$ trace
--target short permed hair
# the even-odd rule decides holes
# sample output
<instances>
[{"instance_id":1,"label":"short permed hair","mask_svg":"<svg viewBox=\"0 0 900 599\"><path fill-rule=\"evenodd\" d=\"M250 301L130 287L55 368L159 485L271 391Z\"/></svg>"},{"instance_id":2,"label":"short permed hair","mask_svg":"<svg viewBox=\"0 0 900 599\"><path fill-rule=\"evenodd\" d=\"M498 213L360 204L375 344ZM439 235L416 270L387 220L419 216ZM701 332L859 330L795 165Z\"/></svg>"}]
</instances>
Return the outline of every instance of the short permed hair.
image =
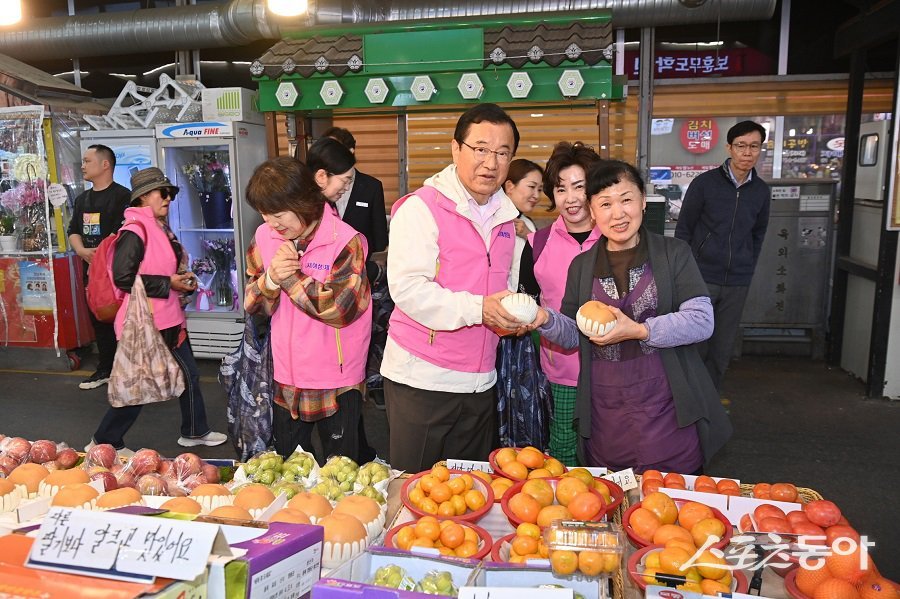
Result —
<instances>
[{"instance_id":1,"label":"short permed hair","mask_svg":"<svg viewBox=\"0 0 900 599\"><path fill-rule=\"evenodd\" d=\"M554 194L554 190L561 182L560 175L563 170L573 166L580 166L586 173L593 164L603 159L591 148L578 141L572 143L561 140L554 148L545 166L545 175L543 179L543 191L550 201L550 210L554 209L556 205Z\"/></svg>"},{"instance_id":2,"label":"short permed hair","mask_svg":"<svg viewBox=\"0 0 900 599\"><path fill-rule=\"evenodd\" d=\"M265 161L256 168L248 183L245 194L247 203L260 214L275 214L288 211L292 212L305 223L309 224L321 218L327 200L320 190L309 168L301 162L289 156L281 156Z\"/></svg>"}]
</instances>

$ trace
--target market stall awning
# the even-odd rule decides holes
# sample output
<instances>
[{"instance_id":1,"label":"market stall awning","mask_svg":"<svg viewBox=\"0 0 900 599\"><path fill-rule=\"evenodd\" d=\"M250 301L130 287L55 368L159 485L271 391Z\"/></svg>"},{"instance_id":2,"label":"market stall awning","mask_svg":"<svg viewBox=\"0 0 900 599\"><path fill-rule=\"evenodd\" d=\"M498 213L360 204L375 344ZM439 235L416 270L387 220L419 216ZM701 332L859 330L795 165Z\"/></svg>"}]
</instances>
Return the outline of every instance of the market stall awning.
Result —
<instances>
[{"instance_id":1,"label":"market stall awning","mask_svg":"<svg viewBox=\"0 0 900 599\"><path fill-rule=\"evenodd\" d=\"M478 18L451 22L397 23L343 28L316 28L277 43L250 66L260 85L260 109L264 111L357 109L364 108L450 105L476 101L511 102L519 101L538 102L621 98L622 86L612 84L613 33L609 11L598 11L590 17L575 18L570 14L545 14L519 19Z\"/></svg>"},{"instance_id":2,"label":"market stall awning","mask_svg":"<svg viewBox=\"0 0 900 599\"><path fill-rule=\"evenodd\" d=\"M91 92L6 55L0 53L0 86L6 91L35 98L46 95L64 95L80 97L89 97Z\"/></svg>"}]
</instances>

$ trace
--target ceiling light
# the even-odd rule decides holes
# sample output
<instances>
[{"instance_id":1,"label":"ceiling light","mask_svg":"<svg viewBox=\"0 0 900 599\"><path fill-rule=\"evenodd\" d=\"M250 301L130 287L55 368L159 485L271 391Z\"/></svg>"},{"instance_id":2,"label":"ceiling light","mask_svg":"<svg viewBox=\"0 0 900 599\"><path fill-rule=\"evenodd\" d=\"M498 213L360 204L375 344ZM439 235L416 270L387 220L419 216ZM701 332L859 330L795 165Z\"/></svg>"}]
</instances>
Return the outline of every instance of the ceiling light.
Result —
<instances>
[{"instance_id":1,"label":"ceiling light","mask_svg":"<svg viewBox=\"0 0 900 599\"><path fill-rule=\"evenodd\" d=\"M307 0L268 0L267 4L270 11L276 15L286 17L295 17L305 13L307 10Z\"/></svg>"},{"instance_id":2,"label":"ceiling light","mask_svg":"<svg viewBox=\"0 0 900 599\"><path fill-rule=\"evenodd\" d=\"M22 18L22 11L21 0L0 0L0 26L7 26L17 24Z\"/></svg>"}]
</instances>

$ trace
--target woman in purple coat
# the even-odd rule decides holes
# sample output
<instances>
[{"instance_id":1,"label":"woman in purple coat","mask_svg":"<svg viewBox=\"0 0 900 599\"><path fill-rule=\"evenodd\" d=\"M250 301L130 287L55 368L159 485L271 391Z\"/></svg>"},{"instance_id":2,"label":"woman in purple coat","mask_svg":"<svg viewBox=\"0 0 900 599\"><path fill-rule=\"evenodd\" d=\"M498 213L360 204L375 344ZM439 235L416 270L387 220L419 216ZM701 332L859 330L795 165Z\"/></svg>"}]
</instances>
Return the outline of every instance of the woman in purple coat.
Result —
<instances>
[{"instance_id":1,"label":"woman in purple coat","mask_svg":"<svg viewBox=\"0 0 900 599\"><path fill-rule=\"evenodd\" d=\"M575 412L579 434L581 463L613 469L634 468L638 473L648 469L697 474L730 437L733 428L695 347L713 332L713 313L707 289L686 242L654 234L641 226L646 205L643 180L634 167L621 161L604 161L588 169L587 188L591 213L602 238L588 251L576 257L570 267L560 312L541 307L533 325L543 336L564 347L580 347L580 365ZM579 332L575 319L578 308L591 299L607 304L616 317L615 328L601 336L589 338Z\"/></svg>"}]
</instances>

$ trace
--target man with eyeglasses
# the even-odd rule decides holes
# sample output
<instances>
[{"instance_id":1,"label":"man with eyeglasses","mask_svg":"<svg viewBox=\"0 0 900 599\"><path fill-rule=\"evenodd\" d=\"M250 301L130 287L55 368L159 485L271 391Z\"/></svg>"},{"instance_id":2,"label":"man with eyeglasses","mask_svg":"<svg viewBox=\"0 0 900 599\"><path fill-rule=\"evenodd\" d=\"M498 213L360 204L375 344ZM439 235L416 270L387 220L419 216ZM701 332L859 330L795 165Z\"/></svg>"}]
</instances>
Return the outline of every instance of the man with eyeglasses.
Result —
<instances>
[{"instance_id":1,"label":"man with eyeglasses","mask_svg":"<svg viewBox=\"0 0 900 599\"><path fill-rule=\"evenodd\" d=\"M770 188L755 171L766 137L766 130L758 123L748 120L737 123L727 131L727 148L729 156L719 168L708 171L692 181L685 195L674 235L688 242L709 290L714 310L715 326L713 335L700 350L709 373L721 396L724 378L732 353L750 283L762 248L769 218Z\"/></svg>"},{"instance_id":2,"label":"man with eyeglasses","mask_svg":"<svg viewBox=\"0 0 900 599\"><path fill-rule=\"evenodd\" d=\"M495 432L494 386L496 382L495 360L499 329L516 330L520 325L499 303L508 292L515 236L514 220L519 212L501 188L520 139L516 125L507 113L494 104L478 104L459 117L451 144L452 164L426 180L423 187L397 201L393 206L389 232L388 281L394 304L381 371L384 378L387 419L390 427L390 456L393 467L416 473L445 458L484 460L492 448Z\"/></svg>"},{"instance_id":3,"label":"man with eyeglasses","mask_svg":"<svg viewBox=\"0 0 900 599\"><path fill-rule=\"evenodd\" d=\"M87 287L88 271L97 247L104 238L117 232L123 223L125 209L129 206L131 191L113 180L113 174L116 164L115 153L107 145L98 144L90 146L84 153L82 160L83 179L93 185L75 199L73 213L67 231L70 246L84 262L83 273L84 286ZM79 384L79 388L86 390L94 389L108 383L117 345L113 324L98 321L89 309L89 316L94 329L99 357L96 372Z\"/></svg>"}]
</instances>

